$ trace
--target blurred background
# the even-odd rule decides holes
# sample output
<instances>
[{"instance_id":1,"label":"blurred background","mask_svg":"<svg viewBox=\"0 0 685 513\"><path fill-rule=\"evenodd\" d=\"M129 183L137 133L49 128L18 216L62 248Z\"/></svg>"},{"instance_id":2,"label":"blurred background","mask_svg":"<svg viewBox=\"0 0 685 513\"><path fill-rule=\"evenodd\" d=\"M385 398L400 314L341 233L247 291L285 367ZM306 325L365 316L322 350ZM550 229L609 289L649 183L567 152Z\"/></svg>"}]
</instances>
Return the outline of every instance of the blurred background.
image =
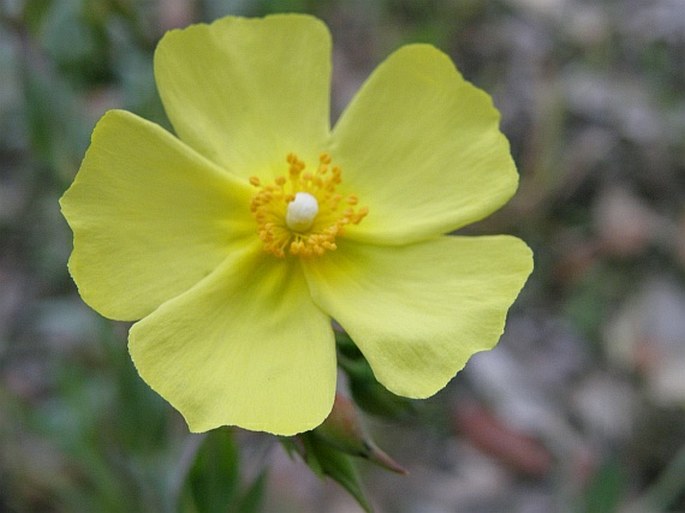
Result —
<instances>
[{"instance_id":1,"label":"blurred background","mask_svg":"<svg viewBox=\"0 0 685 513\"><path fill-rule=\"evenodd\" d=\"M14 513L329 512L360 512L354 500L332 481L319 479L297 457L291 458L271 436L234 431L208 437L189 435L181 418L137 377L126 351L127 325L105 321L82 303L65 269L72 238L56 204L77 170L95 121L109 108L124 108L168 126L154 86L151 58L156 43L165 30L230 14L255 15L287 11L309 12L327 21L334 39L334 114L338 114L373 68L394 49L408 42L429 42L448 52L466 78L493 95L522 177L515 200L495 215L468 229L468 233L511 233L523 237L536 252L536 270L510 313L505 335L496 350L477 355L446 389L430 400L414 403L392 419L366 413L366 424L380 446L410 471L408 476L394 475L361 461L359 468L368 499L380 513L640 513L685 511L685 1L675 0L0 0L0 513ZM229 509L207 499L224 493Z\"/></svg>"}]
</instances>

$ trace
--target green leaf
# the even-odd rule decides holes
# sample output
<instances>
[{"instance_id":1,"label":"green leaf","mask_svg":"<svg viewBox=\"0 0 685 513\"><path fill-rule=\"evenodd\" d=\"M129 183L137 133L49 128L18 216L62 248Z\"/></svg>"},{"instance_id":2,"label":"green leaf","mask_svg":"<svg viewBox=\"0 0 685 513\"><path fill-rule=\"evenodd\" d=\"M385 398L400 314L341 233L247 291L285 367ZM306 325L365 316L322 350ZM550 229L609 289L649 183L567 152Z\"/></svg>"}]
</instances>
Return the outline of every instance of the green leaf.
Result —
<instances>
[{"instance_id":1,"label":"green leaf","mask_svg":"<svg viewBox=\"0 0 685 513\"><path fill-rule=\"evenodd\" d=\"M341 394L336 394L333 409L325 421L310 433L334 448L352 456L359 457L394 472L406 475L407 471L376 445L374 441L366 431L361 418L354 403L348 398Z\"/></svg>"},{"instance_id":2,"label":"green leaf","mask_svg":"<svg viewBox=\"0 0 685 513\"><path fill-rule=\"evenodd\" d=\"M200 513L228 513L237 496L238 476L238 451L233 439L232 432L228 429L218 429L208 433L199 449L194 463L188 475L184 497L184 511L196 511Z\"/></svg>"},{"instance_id":3,"label":"green leaf","mask_svg":"<svg viewBox=\"0 0 685 513\"><path fill-rule=\"evenodd\" d=\"M267 473L263 471L245 488L241 486L239 452L233 437L233 432L228 428L222 428L206 433L197 452L193 463L185 482L178 509L181 513L256 513L261 510Z\"/></svg>"},{"instance_id":4,"label":"green leaf","mask_svg":"<svg viewBox=\"0 0 685 513\"><path fill-rule=\"evenodd\" d=\"M299 436L303 444L304 460L311 469L320 476L326 476L337 482L348 491L367 513L372 513L373 510L362 488L356 467L350 456L335 448L319 438L310 431Z\"/></svg>"},{"instance_id":5,"label":"green leaf","mask_svg":"<svg viewBox=\"0 0 685 513\"><path fill-rule=\"evenodd\" d=\"M611 513L617 511L621 502L625 488L625 477L621 466L616 460L609 460L602 465L593 478L590 485L585 494L584 503L582 510L583 513Z\"/></svg>"},{"instance_id":6,"label":"green leaf","mask_svg":"<svg viewBox=\"0 0 685 513\"><path fill-rule=\"evenodd\" d=\"M348 376L349 388L355 403L366 412L379 416L394 419L400 418L413 410L413 403L409 399L395 395L380 384L376 379L371 368L348 334L341 332L336 332L336 340L338 347L338 361L340 366Z\"/></svg>"},{"instance_id":7,"label":"green leaf","mask_svg":"<svg viewBox=\"0 0 685 513\"><path fill-rule=\"evenodd\" d=\"M244 493L242 496L236 509L237 513L256 513L261 510L266 482L267 472L263 471L254 481Z\"/></svg>"},{"instance_id":8,"label":"green leaf","mask_svg":"<svg viewBox=\"0 0 685 513\"><path fill-rule=\"evenodd\" d=\"M54 73L42 71L35 64L32 53L22 63L22 84L24 95L24 109L31 145L35 155L50 167L60 181L66 182L78 166L88 142L88 129L81 102L60 76Z\"/></svg>"}]
</instances>

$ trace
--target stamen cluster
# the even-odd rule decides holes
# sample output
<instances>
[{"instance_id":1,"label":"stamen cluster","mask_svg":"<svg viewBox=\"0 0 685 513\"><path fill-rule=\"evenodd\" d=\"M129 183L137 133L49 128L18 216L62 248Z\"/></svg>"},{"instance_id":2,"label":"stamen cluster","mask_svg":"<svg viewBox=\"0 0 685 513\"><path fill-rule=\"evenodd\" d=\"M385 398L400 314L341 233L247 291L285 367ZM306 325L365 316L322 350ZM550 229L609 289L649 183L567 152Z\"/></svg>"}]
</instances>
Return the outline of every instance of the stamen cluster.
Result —
<instances>
[{"instance_id":1,"label":"stamen cluster","mask_svg":"<svg viewBox=\"0 0 685 513\"><path fill-rule=\"evenodd\" d=\"M251 177L249 182L259 190L252 200L250 207L258 226L258 234L263 243L266 251L282 259L288 254L304 257L319 256L336 249L336 237L342 235L346 225L359 223L368 213L368 207L356 208L359 199L354 195L343 196L335 191L342 180L339 166L331 166L332 159L326 152L320 155L317 169L312 172L305 170L305 163L292 153L285 158L289 166L288 176L279 176L271 184L262 184L259 178ZM301 231L294 230L286 224L286 215L288 206L298 192L305 192L317 199L319 210L312 224L308 229Z\"/></svg>"}]
</instances>

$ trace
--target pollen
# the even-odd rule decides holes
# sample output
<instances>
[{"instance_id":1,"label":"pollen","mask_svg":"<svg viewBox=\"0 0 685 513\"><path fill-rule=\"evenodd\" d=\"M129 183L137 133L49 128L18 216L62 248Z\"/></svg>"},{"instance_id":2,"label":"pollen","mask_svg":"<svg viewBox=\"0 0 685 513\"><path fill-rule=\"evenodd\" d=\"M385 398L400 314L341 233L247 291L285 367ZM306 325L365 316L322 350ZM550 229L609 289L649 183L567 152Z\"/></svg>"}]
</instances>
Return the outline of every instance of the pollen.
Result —
<instances>
[{"instance_id":1,"label":"pollen","mask_svg":"<svg viewBox=\"0 0 685 513\"><path fill-rule=\"evenodd\" d=\"M288 167L286 176L279 176L272 183L264 184L258 177L251 177L248 182L259 190L252 199L250 207L257 224L257 234L264 244L265 251L283 259L288 255L303 257L315 257L336 249L336 238L343 234L346 226L359 224L368 213L368 208L364 207L358 208L359 198L354 195L343 196L336 191L342 180L340 167L332 165L330 154L324 153L320 156L317 168L311 171L307 170L305 163L294 154L289 154L286 159Z\"/></svg>"}]
</instances>

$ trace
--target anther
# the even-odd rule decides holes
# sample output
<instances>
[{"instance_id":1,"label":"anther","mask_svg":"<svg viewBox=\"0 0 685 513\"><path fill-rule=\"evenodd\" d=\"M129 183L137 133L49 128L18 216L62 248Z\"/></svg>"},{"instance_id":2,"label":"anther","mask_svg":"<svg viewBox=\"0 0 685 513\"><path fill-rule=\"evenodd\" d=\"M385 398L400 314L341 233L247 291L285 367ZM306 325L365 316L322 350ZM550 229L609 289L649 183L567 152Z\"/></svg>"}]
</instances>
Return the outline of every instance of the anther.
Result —
<instances>
[{"instance_id":1,"label":"anther","mask_svg":"<svg viewBox=\"0 0 685 513\"><path fill-rule=\"evenodd\" d=\"M263 242L266 251L279 258L285 258L287 254L304 258L316 257L337 249L336 237L344 235L346 225L357 224L368 214L367 207L357 209L358 198L353 194L344 196L336 192L337 185L342 182L340 167L332 165L332 160L329 154L323 152L319 157L319 164L305 170L305 163L294 154L289 154L286 159L288 166L287 172L266 185L257 177L249 177L249 183L260 190L251 200L250 208L258 225L257 234Z\"/></svg>"}]
</instances>

